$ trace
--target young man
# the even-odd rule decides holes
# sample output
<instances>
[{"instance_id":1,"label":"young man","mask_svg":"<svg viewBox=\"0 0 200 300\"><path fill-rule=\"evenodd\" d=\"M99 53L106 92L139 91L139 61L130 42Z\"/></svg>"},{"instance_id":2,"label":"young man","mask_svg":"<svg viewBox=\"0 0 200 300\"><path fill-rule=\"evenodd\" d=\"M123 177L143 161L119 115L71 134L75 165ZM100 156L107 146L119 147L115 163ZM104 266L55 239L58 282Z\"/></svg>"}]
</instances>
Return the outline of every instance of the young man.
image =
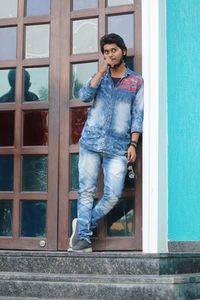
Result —
<instances>
[{"instance_id":1,"label":"young man","mask_svg":"<svg viewBox=\"0 0 200 300\"><path fill-rule=\"evenodd\" d=\"M90 238L99 221L116 205L123 190L125 176L127 171L127 163L131 163L135 161L136 157L136 150L139 136L142 131L143 115L143 81L142 77L129 69L125 64L127 49L125 44L122 38L116 34L112 33L102 37L100 41L101 50L104 57L104 61L99 70L93 77L80 91L80 99L84 102L94 101L88 115L80 140L79 167L78 219L73 220L72 227L73 231L70 240L68 251L84 252L88 252L92 251ZM94 208L93 205L96 189L99 170L102 165L104 176L104 192L103 196L98 202Z\"/></svg>"}]
</instances>

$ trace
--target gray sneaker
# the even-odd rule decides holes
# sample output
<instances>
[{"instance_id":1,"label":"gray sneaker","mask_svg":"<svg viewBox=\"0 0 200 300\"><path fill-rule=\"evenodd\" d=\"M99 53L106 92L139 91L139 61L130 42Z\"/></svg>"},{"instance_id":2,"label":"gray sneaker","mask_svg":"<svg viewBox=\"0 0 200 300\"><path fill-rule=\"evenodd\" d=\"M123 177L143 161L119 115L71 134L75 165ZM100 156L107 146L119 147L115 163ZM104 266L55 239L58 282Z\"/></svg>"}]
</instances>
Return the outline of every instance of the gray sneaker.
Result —
<instances>
[{"instance_id":1,"label":"gray sneaker","mask_svg":"<svg viewBox=\"0 0 200 300\"><path fill-rule=\"evenodd\" d=\"M72 234L70 238L69 244L69 248L68 251L73 251L71 250L73 246L77 243L79 239L78 232L78 220L76 217L74 220L73 218L72 225Z\"/></svg>"},{"instance_id":2,"label":"gray sneaker","mask_svg":"<svg viewBox=\"0 0 200 300\"><path fill-rule=\"evenodd\" d=\"M92 252L92 250L91 243L90 243L86 240L81 240L79 239L77 243L72 247L71 251L76 252Z\"/></svg>"}]
</instances>

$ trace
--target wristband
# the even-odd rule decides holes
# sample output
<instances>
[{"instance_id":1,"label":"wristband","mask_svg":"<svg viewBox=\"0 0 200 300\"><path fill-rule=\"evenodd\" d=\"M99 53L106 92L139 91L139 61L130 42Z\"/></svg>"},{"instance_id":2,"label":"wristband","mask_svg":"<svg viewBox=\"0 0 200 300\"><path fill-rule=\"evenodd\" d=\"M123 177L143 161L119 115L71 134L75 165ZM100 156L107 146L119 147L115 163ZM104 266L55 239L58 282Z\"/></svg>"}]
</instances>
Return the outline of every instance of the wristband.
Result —
<instances>
[{"instance_id":1,"label":"wristband","mask_svg":"<svg viewBox=\"0 0 200 300\"><path fill-rule=\"evenodd\" d=\"M130 142L129 147L132 146L135 148L136 151L137 147L135 144L131 143Z\"/></svg>"}]
</instances>

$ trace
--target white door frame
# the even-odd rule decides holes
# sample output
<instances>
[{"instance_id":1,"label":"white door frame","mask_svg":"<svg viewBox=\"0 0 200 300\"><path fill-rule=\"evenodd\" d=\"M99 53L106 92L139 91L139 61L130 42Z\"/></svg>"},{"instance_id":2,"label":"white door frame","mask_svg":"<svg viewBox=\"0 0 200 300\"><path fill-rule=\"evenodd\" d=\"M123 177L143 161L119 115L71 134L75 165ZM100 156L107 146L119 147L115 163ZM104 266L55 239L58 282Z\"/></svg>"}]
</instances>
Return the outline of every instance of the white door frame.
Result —
<instances>
[{"instance_id":1,"label":"white door frame","mask_svg":"<svg viewBox=\"0 0 200 300\"><path fill-rule=\"evenodd\" d=\"M144 122L143 145L143 227L143 252L148 253L159 253L168 251L168 156L167 145L168 145L167 130L167 73L166 21L166 0L142 0L142 57L143 63L142 67L145 86L144 105Z\"/></svg>"}]
</instances>

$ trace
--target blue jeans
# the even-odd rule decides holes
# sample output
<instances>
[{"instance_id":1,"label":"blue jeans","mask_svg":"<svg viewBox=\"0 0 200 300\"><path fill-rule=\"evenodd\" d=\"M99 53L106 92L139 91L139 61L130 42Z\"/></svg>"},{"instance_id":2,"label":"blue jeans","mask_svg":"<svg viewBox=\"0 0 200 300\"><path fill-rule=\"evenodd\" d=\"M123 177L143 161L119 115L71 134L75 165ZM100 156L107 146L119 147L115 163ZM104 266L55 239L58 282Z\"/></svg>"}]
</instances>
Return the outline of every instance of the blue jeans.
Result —
<instances>
[{"instance_id":1,"label":"blue jeans","mask_svg":"<svg viewBox=\"0 0 200 300\"><path fill-rule=\"evenodd\" d=\"M84 239L90 242L90 238L92 234L92 230L97 227L98 221L104 217L117 203L121 195L123 190L125 177L127 170L127 160L125 156L111 155L90 151L85 149L81 147L79 155L79 182L78 205L78 231L80 239ZM104 193L102 198L98 202L95 207L93 207L94 199L97 185L99 170L102 165L104 177Z\"/></svg>"}]
</instances>

